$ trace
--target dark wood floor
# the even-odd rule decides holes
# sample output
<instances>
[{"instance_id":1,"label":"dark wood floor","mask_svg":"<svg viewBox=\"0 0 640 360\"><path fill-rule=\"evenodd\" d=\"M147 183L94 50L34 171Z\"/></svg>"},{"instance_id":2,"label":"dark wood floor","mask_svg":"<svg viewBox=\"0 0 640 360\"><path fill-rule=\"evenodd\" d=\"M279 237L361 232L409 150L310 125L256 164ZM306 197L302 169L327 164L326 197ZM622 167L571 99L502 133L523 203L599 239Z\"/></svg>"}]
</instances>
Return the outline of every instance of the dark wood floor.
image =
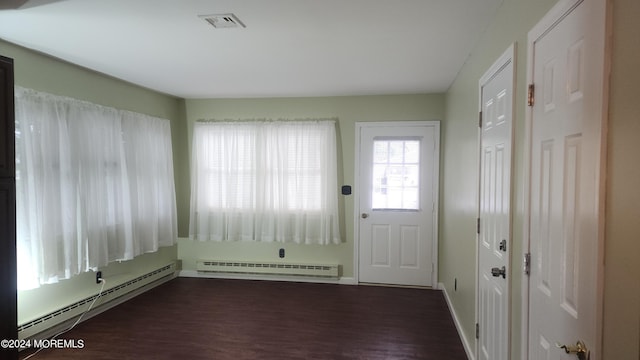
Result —
<instances>
[{"instance_id":1,"label":"dark wood floor","mask_svg":"<svg viewBox=\"0 0 640 360\"><path fill-rule=\"evenodd\" d=\"M84 349L54 349L44 350L31 359L302 359L467 359L441 291L417 289L280 282L179 278L169 282L78 325L79 326L59 338L84 340Z\"/></svg>"}]
</instances>

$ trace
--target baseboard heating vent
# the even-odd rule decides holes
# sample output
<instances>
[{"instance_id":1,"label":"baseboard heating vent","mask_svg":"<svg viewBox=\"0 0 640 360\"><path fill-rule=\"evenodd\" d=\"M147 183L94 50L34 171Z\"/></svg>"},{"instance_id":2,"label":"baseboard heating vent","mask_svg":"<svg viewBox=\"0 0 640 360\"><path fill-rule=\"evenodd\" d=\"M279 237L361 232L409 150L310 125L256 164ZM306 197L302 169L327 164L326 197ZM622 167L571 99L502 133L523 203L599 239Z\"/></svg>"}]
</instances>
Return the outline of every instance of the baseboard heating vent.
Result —
<instances>
[{"instance_id":1,"label":"baseboard heating vent","mask_svg":"<svg viewBox=\"0 0 640 360\"><path fill-rule=\"evenodd\" d=\"M313 277L338 278L339 265L335 264L305 264L265 262L234 261L230 260L201 260L197 262L197 271L202 272L229 273L242 274L255 274L278 275L301 276Z\"/></svg>"},{"instance_id":2,"label":"baseboard heating vent","mask_svg":"<svg viewBox=\"0 0 640 360\"><path fill-rule=\"evenodd\" d=\"M78 316L84 312L97 295L95 294L65 307L18 326L19 339L25 339L42 332L55 326ZM175 263L171 263L155 270L110 288L104 290L101 297L96 302L94 308L121 297L167 276L175 274ZM105 278L109 287L109 277Z\"/></svg>"}]
</instances>

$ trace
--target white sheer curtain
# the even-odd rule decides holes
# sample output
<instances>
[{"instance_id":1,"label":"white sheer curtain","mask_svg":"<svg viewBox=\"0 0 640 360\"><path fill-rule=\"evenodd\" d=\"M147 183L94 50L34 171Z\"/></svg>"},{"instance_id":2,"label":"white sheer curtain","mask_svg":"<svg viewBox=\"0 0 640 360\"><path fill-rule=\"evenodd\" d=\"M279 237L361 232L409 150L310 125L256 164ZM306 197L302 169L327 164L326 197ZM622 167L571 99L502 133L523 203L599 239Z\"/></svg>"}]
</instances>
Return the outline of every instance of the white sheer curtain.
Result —
<instances>
[{"instance_id":1,"label":"white sheer curtain","mask_svg":"<svg viewBox=\"0 0 640 360\"><path fill-rule=\"evenodd\" d=\"M16 95L16 179L18 270L19 289L35 288L41 284L55 282L118 260L128 260L143 253L156 251L159 246L174 245L177 234L174 181L169 121L17 87Z\"/></svg>"},{"instance_id":2,"label":"white sheer curtain","mask_svg":"<svg viewBox=\"0 0 640 360\"><path fill-rule=\"evenodd\" d=\"M312 121L261 121L197 122L194 127L192 149L191 202L190 235L192 239L222 241L271 241L317 244L340 243L338 209L336 132L334 120L316 120Z\"/></svg>"}]
</instances>

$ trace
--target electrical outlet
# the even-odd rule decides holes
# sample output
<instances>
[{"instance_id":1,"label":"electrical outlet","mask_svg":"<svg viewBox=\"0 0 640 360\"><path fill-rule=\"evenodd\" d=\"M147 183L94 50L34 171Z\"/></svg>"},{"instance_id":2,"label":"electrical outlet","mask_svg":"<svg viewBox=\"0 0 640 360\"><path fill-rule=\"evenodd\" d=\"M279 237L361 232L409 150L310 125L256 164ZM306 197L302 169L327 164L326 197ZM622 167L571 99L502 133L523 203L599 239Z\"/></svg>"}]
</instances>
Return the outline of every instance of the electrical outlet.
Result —
<instances>
[{"instance_id":1,"label":"electrical outlet","mask_svg":"<svg viewBox=\"0 0 640 360\"><path fill-rule=\"evenodd\" d=\"M99 284L101 283L102 277L102 273L101 271L97 271L96 274L96 283Z\"/></svg>"},{"instance_id":2,"label":"electrical outlet","mask_svg":"<svg viewBox=\"0 0 640 360\"><path fill-rule=\"evenodd\" d=\"M285 256L285 250L284 248L280 248L279 251L279 256L280 258L284 258Z\"/></svg>"}]
</instances>

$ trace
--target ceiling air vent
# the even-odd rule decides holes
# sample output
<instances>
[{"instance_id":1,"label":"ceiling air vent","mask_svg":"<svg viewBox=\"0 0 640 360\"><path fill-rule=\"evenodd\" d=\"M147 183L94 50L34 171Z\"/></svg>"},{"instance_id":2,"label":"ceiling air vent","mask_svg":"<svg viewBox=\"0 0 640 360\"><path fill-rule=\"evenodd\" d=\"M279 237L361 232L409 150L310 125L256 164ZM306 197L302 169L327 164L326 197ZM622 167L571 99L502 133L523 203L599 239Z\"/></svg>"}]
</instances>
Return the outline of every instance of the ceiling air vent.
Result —
<instances>
[{"instance_id":1,"label":"ceiling air vent","mask_svg":"<svg viewBox=\"0 0 640 360\"><path fill-rule=\"evenodd\" d=\"M214 27L217 28L236 28L241 27L245 28L246 26L238 18L238 17L231 13L225 14L201 15L198 17L202 18Z\"/></svg>"}]
</instances>

